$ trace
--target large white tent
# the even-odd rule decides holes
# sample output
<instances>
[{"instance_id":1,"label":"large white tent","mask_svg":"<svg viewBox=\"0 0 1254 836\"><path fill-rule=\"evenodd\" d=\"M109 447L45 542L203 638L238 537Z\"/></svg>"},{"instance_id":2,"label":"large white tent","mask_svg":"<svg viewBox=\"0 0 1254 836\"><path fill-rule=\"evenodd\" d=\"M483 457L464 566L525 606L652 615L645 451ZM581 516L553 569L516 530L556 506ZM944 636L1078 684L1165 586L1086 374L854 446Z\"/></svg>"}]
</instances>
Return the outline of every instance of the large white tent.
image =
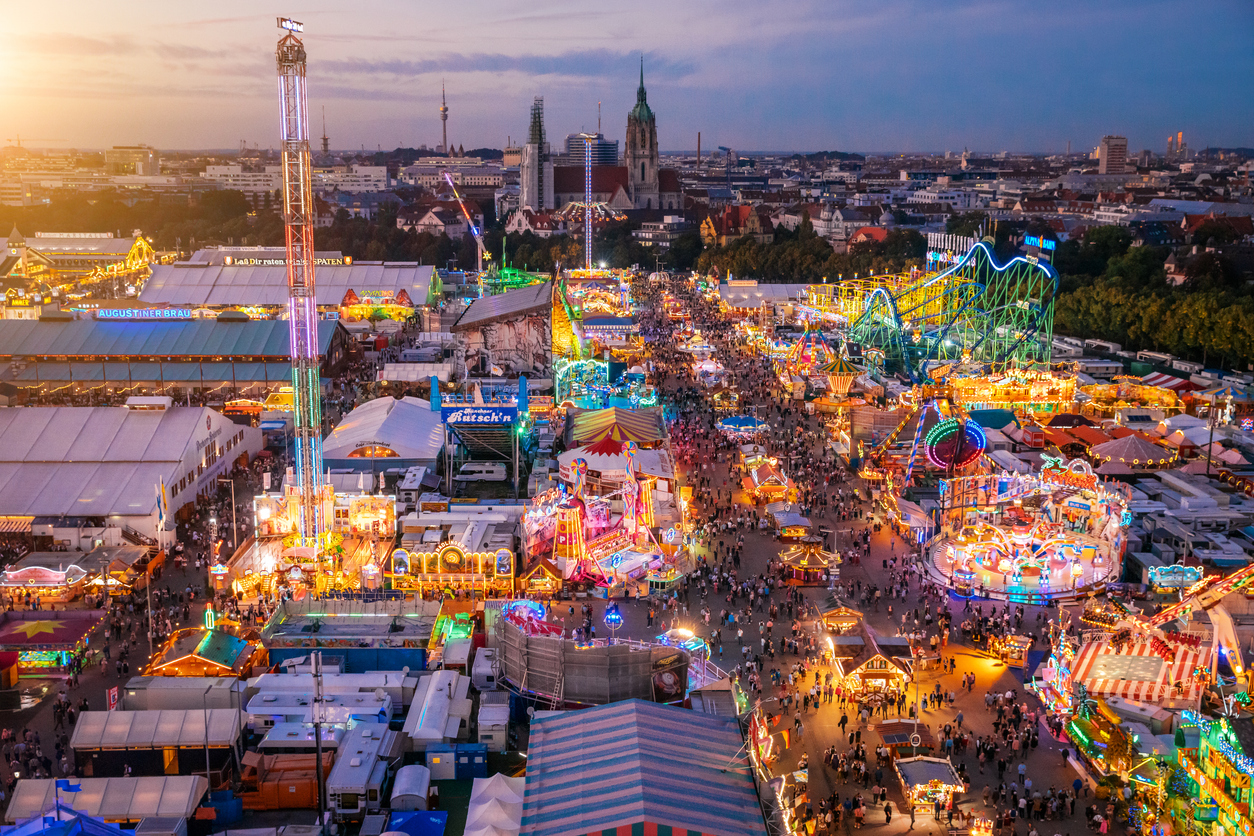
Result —
<instances>
[{"instance_id":1,"label":"large white tent","mask_svg":"<svg viewBox=\"0 0 1254 836\"><path fill-rule=\"evenodd\" d=\"M241 454L255 455L264 446L261 430L236 424L210 408L170 406L164 409L132 409L125 407L29 407L0 410L0 516L120 517L122 522L149 536L155 535L157 485L165 483L171 513L184 504L194 501L199 490L217 486L214 482ZM205 467L205 450L216 448L218 455Z\"/></svg>"},{"instance_id":2,"label":"large white tent","mask_svg":"<svg viewBox=\"0 0 1254 836\"><path fill-rule=\"evenodd\" d=\"M441 413L431 410L429 401L412 397L397 398L383 397L369 401L350 412L324 441L323 456L326 461L350 464L352 460L378 458L391 464L394 459L433 467L444 443Z\"/></svg>"},{"instance_id":3,"label":"large white tent","mask_svg":"<svg viewBox=\"0 0 1254 836\"><path fill-rule=\"evenodd\" d=\"M86 778L74 780L82 788L77 792L60 792L59 797L61 806L112 822L136 822L147 817L164 817L183 818L191 816L208 790L208 780L202 775L142 777ZM24 779L18 781L5 815L5 822L12 824L37 816L53 808L57 801L56 779Z\"/></svg>"},{"instance_id":4,"label":"large white tent","mask_svg":"<svg viewBox=\"0 0 1254 836\"><path fill-rule=\"evenodd\" d=\"M185 709L187 710L87 711L82 713L74 728L70 746L77 751L100 749L140 749L185 746L230 747L236 745L242 733L240 711L233 709ZM206 733L206 713L208 717L208 733Z\"/></svg>"}]
</instances>

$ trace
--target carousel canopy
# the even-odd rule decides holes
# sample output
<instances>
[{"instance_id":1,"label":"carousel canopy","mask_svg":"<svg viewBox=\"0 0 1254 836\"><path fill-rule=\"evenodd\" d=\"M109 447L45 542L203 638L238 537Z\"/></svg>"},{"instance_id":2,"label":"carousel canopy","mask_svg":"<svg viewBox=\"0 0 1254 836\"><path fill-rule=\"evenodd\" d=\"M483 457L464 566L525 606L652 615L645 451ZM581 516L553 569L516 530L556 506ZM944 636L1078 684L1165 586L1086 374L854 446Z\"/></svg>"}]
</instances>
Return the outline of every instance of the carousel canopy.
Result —
<instances>
[{"instance_id":1,"label":"carousel canopy","mask_svg":"<svg viewBox=\"0 0 1254 836\"><path fill-rule=\"evenodd\" d=\"M1196 393L1195 400L1200 400L1209 402L1220 403L1230 398L1234 401L1241 402L1248 401L1250 398L1244 390L1232 385L1217 387Z\"/></svg>"},{"instance_id":2,"label":"carousel canopy","mask_svg":"<svg viewBox=\"0 0 1254 836\"><path fill-rule=\"evenodd\" d=\"M569 425L569 442L573 445L585 445L606 438L621 442L634 441L640 445L660 443L666 436L663 429L660 409L656 407L634 410L617 407L609 407L604 409L575 411Z\"/></svg>"},{"instance_id":3,"label":"carousel canopy","mask_svg":"<svg viewBox=\"0 0 1254 836\"><path fill-rule=\"evenodd\" d=\"M768 423L754 416L744 415L737 415L724 418L717 422L717 428L724 432L745 433L752 433L764 430L770 427Z\"/></svg>"},{"instance_id":4,"label":"carousel canopy","mask_svg":"<svg viewBox=\"0 0 1254 836\"><path fill-rule=\"evenodd\" d=\"M822 545L822 539L817 537L806 537L800 542L783 551L780 556L784 564L791 569L804 570L826 570L833 561L840 562L839 554L823 550Z\"/></svg>"},{"instance_id":5,"label":"carousel canopy","mask_svg":"<svg viewBox=\"0 0 1254 836\"><path fill-rule=\"evenodd\" d=\"M1102 462L1116 462L1127 465L1138 466L1162 465L1175 458L1175 453L1165 449L1136 435L1129 435L1119 439L1094 446L1090 449L1094 458Z\"/></svg>"},{"instance_id":6,"label":"carousel canopy","mask_svg":"<svg viewBox=\"0 0 1254 836\"><path fill-rule=\"evenodd\" d=\"M830 362L825 364L819 368L820 372L830 375L847 375L851 377L855 377L863 371L854 365L847 359L842 356Z\"/></svg>"}]
</instances>

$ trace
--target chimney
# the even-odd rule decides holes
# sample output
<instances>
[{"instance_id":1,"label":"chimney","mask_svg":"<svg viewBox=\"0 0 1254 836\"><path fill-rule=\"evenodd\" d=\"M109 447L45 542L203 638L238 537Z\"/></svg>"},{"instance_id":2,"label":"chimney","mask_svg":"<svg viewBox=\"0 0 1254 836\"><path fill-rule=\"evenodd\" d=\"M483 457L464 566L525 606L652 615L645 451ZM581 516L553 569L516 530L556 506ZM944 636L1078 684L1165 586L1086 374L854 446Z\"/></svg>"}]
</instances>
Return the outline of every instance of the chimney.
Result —
<instances>
[{"instance_id":1,"label":"chimney","mask_svg":"<svg viewBox=\"0 0 1254 836\"><path fill-rule=\"evenodd\" d=\"M697 142L697 162L699 166L701 159L701 133L702 132L698 131Z\"/></svg>"}]
</instances>

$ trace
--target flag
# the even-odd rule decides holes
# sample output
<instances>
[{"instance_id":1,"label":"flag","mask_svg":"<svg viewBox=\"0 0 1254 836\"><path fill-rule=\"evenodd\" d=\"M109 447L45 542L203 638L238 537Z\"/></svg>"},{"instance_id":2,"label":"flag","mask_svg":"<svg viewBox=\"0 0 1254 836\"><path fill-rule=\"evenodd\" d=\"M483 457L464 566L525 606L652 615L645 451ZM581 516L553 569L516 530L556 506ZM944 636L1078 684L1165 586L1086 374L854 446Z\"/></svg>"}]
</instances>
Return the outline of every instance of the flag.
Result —
<instances>
[{"instance_id":1,"label":"flag","mask_svg":"<svg viewBox=\"0 0 1254 836\"><path fill-rule=\"evenodd\" d=\"M165 522L168 512L168 500L166 487L162 476L157 491L157 504L158 530L164 530Z\"/></svg>"},{"instance_id":2,"label":"flag","mask_svg":"<svg viewBox=\"0 0 1254 836\"><path fill-rule=\"evenodd\" d=\"M66 779L58 779L56 782L56 788L58 791L73 792L77 792L81 791L81 784L73 783Z\"/></svg>"},{"instance_id":3,"label":"flag","mask_svg":"<svg viewBox=\"0 0 1254 836\"><path fill-rule=\"evenodd\" d=\"M790 747L791 743L791 735L790 730L785 729L780 732L783 742L783 747L786 751Z\"/></svg>"}]
</instances>

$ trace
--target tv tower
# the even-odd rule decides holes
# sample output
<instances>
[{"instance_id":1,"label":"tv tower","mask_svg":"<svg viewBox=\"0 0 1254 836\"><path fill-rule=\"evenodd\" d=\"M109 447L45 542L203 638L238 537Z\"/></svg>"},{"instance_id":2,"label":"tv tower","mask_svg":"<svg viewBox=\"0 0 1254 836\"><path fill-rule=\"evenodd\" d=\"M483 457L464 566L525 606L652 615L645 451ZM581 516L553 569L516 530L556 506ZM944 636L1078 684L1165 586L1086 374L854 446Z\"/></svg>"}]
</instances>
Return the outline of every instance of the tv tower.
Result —
<instances>
[{"instance_id":1,"label":"tv tower","mask_svg":"<svg viewBox=\"0 0 1254 836\"><path fill-rule=\"evenodd\" d=\"M306 53L297 34L304 31L301 23L280 17L277 25L287 33L278 41L276 53L280 103L290 345L294 397L295 487L299 500L298 532L299 545L317 550L321 547L322 519L322 456L319 365L314 265L314 230L306 75Z\"/></svg>"},{"instance_id":2,"label":"tv tower","mask_svg":"<svg viewBox=\"0 0 1254 836\"><path fill-rule=\"evenodd\" d=\"M322 106L322 112L323 130L321 138L321 151L324 156L329 155L329 138L326 131L325 110L325 106Z\"/></svg>"},{"instance_id":3,"label":"tv tower","mask_svg":"<svg viewBox=\"0 0 1254 836\"><path fill-rule=\"evenodd\" d=\"M444 84L442 81L442 103L439 109L440 116L442 123L443 140L442 145L442 150L447 156L452 157L448 144L447 135L447 129L448 109L445 94Z\"/></svg>"}]
</instances>

